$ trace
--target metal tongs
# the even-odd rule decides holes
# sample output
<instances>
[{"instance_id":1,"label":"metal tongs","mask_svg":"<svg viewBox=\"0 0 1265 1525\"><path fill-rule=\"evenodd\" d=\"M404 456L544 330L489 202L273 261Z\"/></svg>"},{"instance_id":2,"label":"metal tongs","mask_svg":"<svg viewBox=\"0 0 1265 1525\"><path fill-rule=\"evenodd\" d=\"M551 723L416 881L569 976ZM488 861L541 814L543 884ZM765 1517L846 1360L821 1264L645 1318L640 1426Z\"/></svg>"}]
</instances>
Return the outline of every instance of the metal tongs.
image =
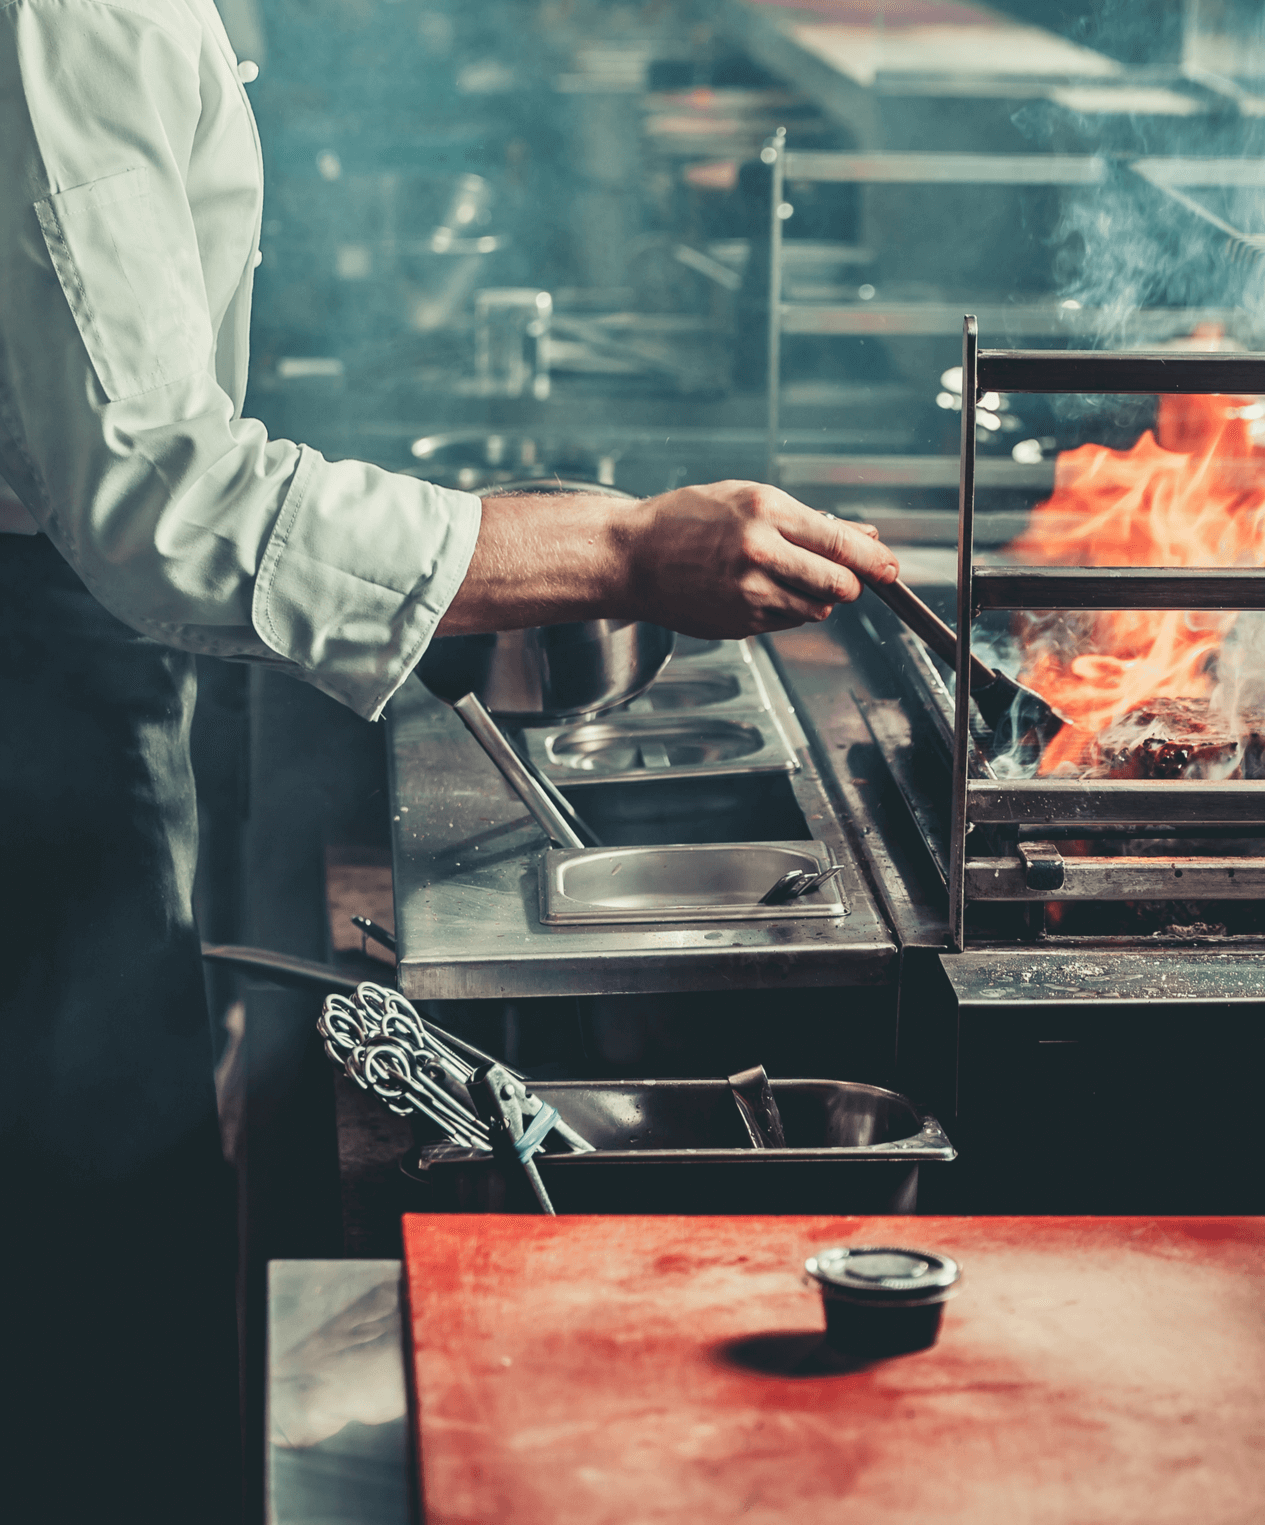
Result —
<instances>
[{"instance_id":1,"label":"metal tongs","mask_svg":"<svg viewBox=\"0 0 1265 1525\"><path fill-rule=\"evenodd\" d=\"M478 1077L496 1069L516 1090L521 1111L535 1120L544 1105L527 1090L523 1077L471 1044L422 1019L408 1000L397 992L370 982L361 982L352 998L335 992L326 997L318 1024L327 1055L362 1089L373 1092L392 1112L402 1116L420 1115L439 1128L454 1143L470 1149L496 1152L493 1132L478 1106L480 1092ZM571 1151L590 1152L593 1146L560 1118L555 1109L546 1109L553 1115L544 1133L555 1132Z\"/></svg>"},{"instance_id":2,"label":"metal tongs","mask_svg":"<svg viewBox=\"0 0 1265 1525\"><path fill-rule=\"evenodd\" d=\"M969 669L969 691L981 715L993 733L993 756L1006 752L1031 737L1042 749L1067 722L1044 698L998 669L990 668L972 652ZM901 579L885 584L867 581L867 585L934 653L951 666L957 667L957 636Z\"/></svg>"},{"instance_id":3,"label":"metal tongs","mask_svg":"<svg viewBox=\"0 0 1265 1525\"><path fill-rule=\"evenodd\" d=\"M510 1175L519 1174L526 1180L542 1212L550 1216L557 1215L534 1160L536 1154L544 1151L546 1140L555 1131L577 1152L590 1152L593 1148L563 1123L557 1110L536 1097L507 1066L493 1063L482 1067L474 1075L470 1089L476 1106L487 1129L493 1151Z\"/></svg>"},{"instance_id":4,"label":"metal tongs","mask_svg":"<svg viewBox=\"0 0 1265 1525\"><path fill-rule=\"evenodd\" d=\"M812 892L843 872L843 865L835 865L817 872L804 869L794 869L783 875L761 898L758 903L762 905L779 905L788 903Z\"/></svg>"}]
</instances>

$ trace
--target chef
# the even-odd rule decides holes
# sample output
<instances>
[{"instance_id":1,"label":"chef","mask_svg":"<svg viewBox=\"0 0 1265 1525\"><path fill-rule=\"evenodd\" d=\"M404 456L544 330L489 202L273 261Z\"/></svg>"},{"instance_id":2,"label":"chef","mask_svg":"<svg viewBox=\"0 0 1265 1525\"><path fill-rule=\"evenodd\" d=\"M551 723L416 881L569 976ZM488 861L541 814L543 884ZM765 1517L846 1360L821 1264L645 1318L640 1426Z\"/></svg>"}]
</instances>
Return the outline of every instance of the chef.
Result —
<instances>
[{"instance_id":1,"label":"chef","mask_svg":"<svg viewBox=\"0 0 1265 1525\"><path fill-rule=\"evenodd\" d=\"M376 720L433 636L606 616L645 618L693 635L733 637L820 619L870 579L895 577L894 558L874 537L813 512L774 489L729 481L631 504L600 497L480 499L277 439L243 416L252 274L260 259L261 153L244 86L258 71L236 59L211 0L4 0L0 5L0 865L4 878L0 973L8 1430L38 1520L230 1521L238 1508L233 1196L219 1150L198 939L191 912L197 819L187 737L195 695L193 653L271 664Z\"/></svg>"}]
</instances>

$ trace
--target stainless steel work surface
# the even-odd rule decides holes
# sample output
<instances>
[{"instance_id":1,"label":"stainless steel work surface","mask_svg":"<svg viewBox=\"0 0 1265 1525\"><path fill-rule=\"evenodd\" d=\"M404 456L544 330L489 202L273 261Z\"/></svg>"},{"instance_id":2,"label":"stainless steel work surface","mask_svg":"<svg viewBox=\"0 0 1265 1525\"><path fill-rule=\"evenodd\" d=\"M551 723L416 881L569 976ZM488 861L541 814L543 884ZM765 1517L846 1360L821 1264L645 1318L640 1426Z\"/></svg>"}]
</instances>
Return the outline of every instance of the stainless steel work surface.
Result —
<instances>
[{"instance_id":1,"label":"stainless steel work surface","mask_svg":"<svg viewBox=\"0 0 1265 1525\"><path fill-rule=\"evenodd\" d=\"M863 878L848 838L832 810L804 736L766 656L759 650L756 658L779 719L801 765L795 775L739 775L782 790L815 839L827 845L843 868L838 887L850 911L844 916L753 922L548 927L539 920L538 867L549 843L451 711L414 680L405 684L388 709L391 806L400 989L414 999L614 994L733 987L772 988L883 983L894 970L895 944ZM588 816L603 789L643 809L654 783L610 783L575 790L576 805ZM770 818L750 821L731 840L793 835ZM690 786L717 794L726 787L723 779L704 779Z\"/></svg>"}]
</instances>

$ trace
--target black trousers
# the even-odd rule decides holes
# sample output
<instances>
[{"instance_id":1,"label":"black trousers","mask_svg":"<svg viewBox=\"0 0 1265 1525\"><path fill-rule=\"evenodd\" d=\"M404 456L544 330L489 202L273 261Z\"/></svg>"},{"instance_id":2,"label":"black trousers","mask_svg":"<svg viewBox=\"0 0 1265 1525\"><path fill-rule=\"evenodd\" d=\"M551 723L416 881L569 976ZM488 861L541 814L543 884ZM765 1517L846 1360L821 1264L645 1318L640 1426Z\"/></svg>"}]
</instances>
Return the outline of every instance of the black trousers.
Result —
<instances>
[{"instance_id":1,"label":"black trousers","mask_svg":"<svg viewBox=\"0 0 1265 1525\"><path fill-rule=\"evenodd\" d=\"M13 1516L49 1521L232 1522L240 1506L233 1182L221 1156L211 1070L211 1041L191 895L197 851L197 813L188 743L196 687L193 658L141 637L99 606L45 536L0 538L0 1169L3 1173L4 1377L9 1415L0 1429L14 1449L4 1474L30 1497Z\"/></svg>"}]
</instances>

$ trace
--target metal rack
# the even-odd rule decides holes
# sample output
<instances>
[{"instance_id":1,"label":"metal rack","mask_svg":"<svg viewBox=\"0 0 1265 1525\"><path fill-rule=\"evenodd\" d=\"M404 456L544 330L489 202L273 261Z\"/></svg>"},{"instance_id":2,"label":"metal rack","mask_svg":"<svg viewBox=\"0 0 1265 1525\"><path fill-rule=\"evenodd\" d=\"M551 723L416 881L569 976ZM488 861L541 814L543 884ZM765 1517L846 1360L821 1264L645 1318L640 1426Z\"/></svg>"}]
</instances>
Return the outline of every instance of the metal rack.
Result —
<instances>
[{"instance_id":1,"label":"metal rack","mask_svg":"<svg viewBox=\"0 0 1265 1525\"><path fill-rule=\"evenodd\" d=\"M766 469L769 482L786 487L839 486L953 488L959 473L954 456L779 454L782 335L909 337L957 334L961 309L946 301L788 302L785 298L784 228L793 210L786 200L787 181L862 185L1095 186L1120 169L1135 173L1200 217L1212 215L1179 188L1265 183L1265 161L1136 158L1117 161L1097 155L944 152L787 150L785 129L779 129L763 146L760 158L771 170ZM1053 295L978 309L1012 333L1037 338L1090 335L1102 325L1098 309L1066 307ZM1196 322L1214 322L1252 342L1259 342L1259 329L1241 310L1163 308L1136 312L1130 327L1130 342L1155 343L1188 331ZM1023 490L1049 486L1051 466L987 457L979 463L977 487ZM1090 354L1087 359L1114 364L1111 384L1096 389L1114 392L1163 390L1151 385L1132 386L1128 377L1142 360L1171 365L1171 357ZM1095 387L1074 385L1077 352L1070 351L1059 384L1043 390L1088 391ZM1005 381L1004 367L991 389L1003 392L1027 389ZM1252 244L1250 236L1217 223L1239 243Z\"/></svg>"},{"instance_id":2,"label":"metal rack","mask_svg":"<svg viewBox=\"0 0 1265 1525\"><path fill-rule=\"evenodd\" d=\"M977 567L973 554L976 475L976 405L985 392L1265 394L1265 355L979 350L977 319L967 315L963 328L963 400L960 462L957 629L958 637L949 854L950 939L955 952L965 949L965 908L970 900L1252 899L1265 897L1265 857L1063 858L1053 842L1023 842L1014 857L967 859L967 835L977 826L1110 827L1123 833L1136 826L1265 828L1265 781L1198 781L1041 779L1001 780L979 776L979 754L971 732L969 681L972 620L983 609L1265 609L1265 569L1187 568Z\"/></svg>"}]
</instances>

